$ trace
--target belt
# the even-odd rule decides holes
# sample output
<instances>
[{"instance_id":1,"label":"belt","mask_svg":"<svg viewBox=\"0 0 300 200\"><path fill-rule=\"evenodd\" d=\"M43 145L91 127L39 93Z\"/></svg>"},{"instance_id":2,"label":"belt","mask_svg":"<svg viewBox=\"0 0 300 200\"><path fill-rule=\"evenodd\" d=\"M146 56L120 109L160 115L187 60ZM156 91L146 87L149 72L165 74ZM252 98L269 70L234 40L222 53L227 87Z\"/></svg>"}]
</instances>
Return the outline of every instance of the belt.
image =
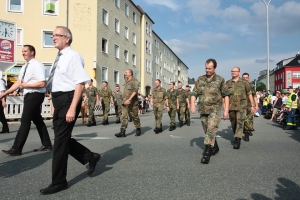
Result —
<instances>
[{"instance_id":1,"label":"belt","mask_svg":"<svg viewBox=\"0 0 300 200\"><path fill-rule=\"evenodd\" d=\"M53 92L51 93L52 97L56 97L66 94L74 93L74 89L73 91L68 91L64 92L64 91Z\"/></svg>"}]
</instances>

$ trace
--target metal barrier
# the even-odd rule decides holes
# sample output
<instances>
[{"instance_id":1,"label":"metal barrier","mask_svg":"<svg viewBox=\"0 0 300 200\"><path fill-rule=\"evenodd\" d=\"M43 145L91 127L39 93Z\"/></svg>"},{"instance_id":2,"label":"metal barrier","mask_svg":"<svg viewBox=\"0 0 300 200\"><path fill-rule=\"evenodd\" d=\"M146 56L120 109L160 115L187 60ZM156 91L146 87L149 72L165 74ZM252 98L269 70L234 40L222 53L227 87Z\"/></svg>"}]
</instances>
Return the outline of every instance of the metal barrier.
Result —
<instances>
[{"instance_id":1,"label":"metal barrier","mask_svg":"<svg viewBox=\"0 0 300 200\"><path fill-rule=\"evenodd\" d=\"M22 115L23 109L23 104L24 96L9 96L6 98L6 102L7 106L8 107L4 108L4 113L7 119L20 119ZM43 102L41 106L41 114L43 118L52 118L51 111L52 105L52 101L47 97L45 97ZM99 115L102 114L102 107L100 102L100 106L95 106L94 113L95 115ZM115 114L115 110L114 108L110 108L110 115ZM81 116L81 113L78 115Z\"/></svg>"}]
</instances>

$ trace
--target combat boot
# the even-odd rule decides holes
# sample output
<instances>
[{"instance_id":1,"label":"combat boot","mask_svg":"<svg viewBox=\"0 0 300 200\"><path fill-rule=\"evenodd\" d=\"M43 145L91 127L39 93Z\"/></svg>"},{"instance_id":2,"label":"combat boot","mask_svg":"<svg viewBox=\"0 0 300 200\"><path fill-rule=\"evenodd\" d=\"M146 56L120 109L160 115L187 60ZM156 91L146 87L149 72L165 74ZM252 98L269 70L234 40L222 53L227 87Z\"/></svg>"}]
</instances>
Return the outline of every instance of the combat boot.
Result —
<instances>
[{"instance_id":1,"label":"combat boot","mask_svg":"<svg viewBox=\"0 0 300 200\"><path fill-rule=\"evenodd\" d=\"M173 130L177 129L176 128L176 124L173 125Z\"/></svg>"},{"instance_id":2,"label":"combat boot","mask_svg":"<svg viewBox=\"0 0 300 200\"><path fill-rule=\"evenodd\" d=\"M91 126L96 126L96 121L93 121L91 124Z\"/></svg>"},{"instance_id":3,"label":"combat boot","mask_svg":"<svg viewBox=\"0 0 300 200\"><path fill-rule=\"evenodd\" d=\"M126 137L125 133L125 129L121 128L119 133L116 133L115 136L118 137Z\"/></svg>"},{"instance_id":4,"label":"combat boot","mask_svg":"<svg viewBox=\"0 0 300 200\"><path fill-rule=\"evenodd\" d=\"M251 139L249 139L249 135L250 135L248 131L247 130L244 134L244 141L248 141L247 142Z\"/></svg>"},{"instance_id":5,"label":"combat boot","mask_svg":"<svg viewBox=\"0 0 300 200\"><path fill-rule=\"evenodd\" d=\"M106 120L103 120L102 125L106 125Z\"/></svg>"},{"instance_id":6,"label":"combat boot","mask_svg":"<svg viewBox=\"0 0 300 200\"><path fill-rule=\"evenodd\" d=\"M201 158L201 163L206 164L208 164L209 163L212 152L212 149L211 145L205 145L205 148L202 159Z\"/></svg>"},{"instance_id":7,"label":"combat boot","mask_svg":"<svg viewBox=\"0 0 300 200\"><path fill-rule=\"evenodd\" d=\"M136 136L140 136L141 134L141 128L137 128L136 131L135 137Z\"/></svg>"},{"instance_id":8,"label":"combat boot","mask_svg":"<svg viewBox=\"0 0 300 200\"><path fill-rule=\"evenodd\" d=\"M252 136L253 136L253 135L252 131L249 131L249 135Z\"/></svg>"},{"instance_id":9,"label":"combat boot","mask_svg":"<svg viewBox=\"0 0 300 200\"><path fill-rule=\"evenodd\" d=\"M219 149L218 144L216 138L215 140L214 147L212 149L212 155L216 155L219 151Z\"/></svg>"},{"instance_id":10,"label":"combat boot","mask_svg":"<svg viewBox=\"0 0 300 200\"><path fill-rule=\"evenodd\" d=\"M236 136L233 147L235 149L239 149L240 147L241 138L237 138Z\"/></svg>"},{"instance_id":11,"label":"combat boot","mask_svg":"<svg viewBox=\"0 0 300 200\"><path fill-rule=\"evenodd\" d=\"M157 135L159 132L159 128L155 127L154 131Z\"/></svg>"},{"instance_id":12,"label":"combat boot","mask_svg":"<svg viewBox=\"0 0 300 200\"><path fill-rule=\"evenodd\" d=\"M186 120L188 121L186 122L187 126L190 126L190 120Z\"/></svg>"},{"instance_id":13,"label":"combat boot","mask_svg":"<svg viewBox=\"0 0 300 200\"><path fill-rule=\"evenodd\" d=\"M179 127L181 128L183 126L183 122L181 121L179 121Z\"/></svg>"},{"instance_id":14,"label":"combat boot","mask_svg":"<svg viewBox=\"0 0 300 200\"><path fill-rule=\"evenodd\" d=\"M169 131L173 131L174 130L172 125L170 125L169 130Z\"/></svg>"},{"instance_id":15,"label":"combat boot","mask_svg":"<svg viewBox=\"0 0 300 200\"><path fill-rule=\"evenodd\" d=\"M120 123L120 120L116 120L115 123L118 124Z\"/></svg>"},{"instance_id":16,"label":"combat boot","mask_svg":"<svg viewBox=\"0 0 300 200\"><path fill-rule=\"evenodd\" d=\"M88 127L92 126L92 125L91 121L87 121L89 122L85 125Z\"/></svg>"}]
</instances>

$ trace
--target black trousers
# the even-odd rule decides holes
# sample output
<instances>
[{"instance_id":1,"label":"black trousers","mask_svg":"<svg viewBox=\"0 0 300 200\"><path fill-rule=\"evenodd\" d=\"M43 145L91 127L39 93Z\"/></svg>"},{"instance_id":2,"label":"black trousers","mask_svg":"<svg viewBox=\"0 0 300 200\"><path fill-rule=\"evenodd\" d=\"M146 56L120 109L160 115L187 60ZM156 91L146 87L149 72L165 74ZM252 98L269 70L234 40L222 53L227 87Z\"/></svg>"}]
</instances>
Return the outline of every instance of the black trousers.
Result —
<instances>
[{"instance_id":1,"label":"black trousers","mask_svg":"<svg viewBox=\"0 0 300 200\"><path fill-rule=\"evenodd\" d=\"M55 110L54 111L53 121L54 127L54 135L55 135L53 152L52 169L52 184L54 185L67 182L66 178L67 174L67 170L68 154L69 154L82 164L84 165L88 163L92 159L93 155L91 151L71 137L72 132L74 125L76 121L81 108L81 102L80 100L76 108L75 120L71 123L66 122L66 115L68 111L72 101L74 95L74 91L71 92L56 92L52 93L52 99Z\"/></svg>"},{"instance_id":2,"label":"black trousers","mask_svg":"<svg viewBox=\"0 0 300 200\"><path fill-rule=\"evenodd\" d=\"M44 93L29 93L25 95L24 100L24 104L23 111L21 119L21 125L18 131L14 142L13 149L22 152L23 147L27 139L30 130L31 124L31 120L35 124L37 129L43 146L52 146L51 142L46 125L45 124L41 115L41 105L43 102L45 97Z\"/></svg>"},{"instance_id":3,"label":"black trousers","mask_svg":"<svg viewBox=\"0 0 300 200\"><path fill-rule=\"evenodd\" d=\"M2 105L2 101L0 99L0 120L3 126L2 127L3 132L4 131L8 130L8 126L6 118L4 114L4 109Z\"/></svg>"}]
</instances>

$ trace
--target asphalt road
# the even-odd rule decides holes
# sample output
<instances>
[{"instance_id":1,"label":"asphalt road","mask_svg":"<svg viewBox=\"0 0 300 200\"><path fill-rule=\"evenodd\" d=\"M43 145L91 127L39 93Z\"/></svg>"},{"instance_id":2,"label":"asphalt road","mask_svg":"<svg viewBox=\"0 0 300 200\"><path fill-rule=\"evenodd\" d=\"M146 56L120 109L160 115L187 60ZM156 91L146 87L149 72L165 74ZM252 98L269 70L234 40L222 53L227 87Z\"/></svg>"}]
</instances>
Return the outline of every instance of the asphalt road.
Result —
<instances>
[{"instance_id":1,"label":"asphalt road","mask_svg":"<svg viewBox=\"0 0 300 200\"><path fill-rule=\"evenodd\" d=\"M42 146L36 129L33 123L27 142L24 147L22 156L11 157L4 153L0 152L0 199L128 199L229 199L248 199L261 200L274 199L278 200L285 199L300 199L300 130L284 131L276 124L260 117L255 119L255 131L249 142L242 141L240 150L233 149L233 136L229 120L221 122L218 133L218 143L220 147L220 152L211 158L210 163L206 165L200 163L204 147L203 143L204 135L198 114L192 115L190 127L185 126L174 131L168 131L169 119L165 112L163 119L163 132L157 135L153 132L154 124L154 116L150 114L141 115L142 131L142 136L134 137L135 129L133 123L129 123L125 138L115 138L114 134L120 130L120 124L114 124L115 118L109 118L111 124L107 126L101 125L102 119L97 119L99 126L87 127L80 124L82 119L78 119L72 135L90 149L95 152L101 153L102 157L98 164L94 176L89 178L86 174L88 167L82 165L70 156L68 166L68 173L69 189L56 194L45 196L40 195L39 190L51 184L51 152L36 153L31 150ZM11 134L0 134L0 150L9 149L12 145L20 124L15 123L10 125ZM51 121L46 122L52 140L54 136L51 127Z\"/></svg>"}]
</instances>

